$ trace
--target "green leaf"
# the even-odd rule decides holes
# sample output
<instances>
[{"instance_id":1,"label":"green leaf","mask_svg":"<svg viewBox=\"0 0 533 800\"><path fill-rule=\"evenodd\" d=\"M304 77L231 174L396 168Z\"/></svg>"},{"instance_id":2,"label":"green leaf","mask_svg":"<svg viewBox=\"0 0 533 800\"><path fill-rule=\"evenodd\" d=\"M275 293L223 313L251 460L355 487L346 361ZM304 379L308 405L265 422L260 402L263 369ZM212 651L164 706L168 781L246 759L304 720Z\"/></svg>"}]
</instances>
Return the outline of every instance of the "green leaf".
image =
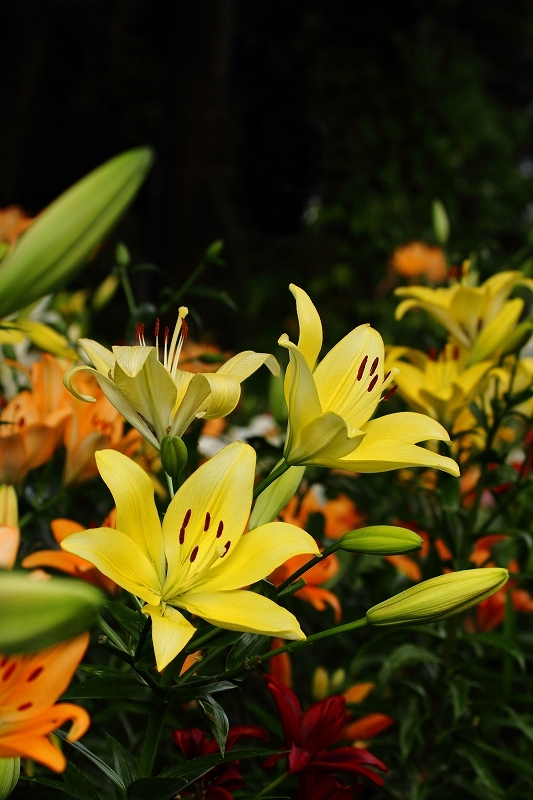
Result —
<instances>
[{"instance_id":1,"label":"green leaf","mask_svg":"<svg viewBox=\"0 0 533 800\"><path fill-rule=\"evenodd\" d=\"M503 790L497 781L481 754L473 748L461 747L457 749L458 755L461 755L467 759L474 770L479 781L487 788L493 791L497 792L497 796L504 798Z\"/></svg>"},{"instance_id":2,"label":"green leaf","mask_svg":"<svg viewBox=\"0 0 533 800\"><path fill-rule=\"evenodd\" d=\"M198 698L198 702L204 713L208 718L210 728L223 756L225 753L225 747L229 729L229 721L225 712L218 702L210 695L206 694L203 698Z\"/></svg>"},{"instance_id":3,"label":"green leaf","mask_svg":"<svg viewBox=\"0 0 533 800\"><path fill-rule=\"evenodd\" d=\"M463 715L468 703L468 697L470 686L470 682L461 677L458 676L451 679L449 683L449 690L451 695L453 708L454 720L455 722Z\"/></svg>"},{"instance_id":4,"label":"green leaf","mask_svg":"<svg viewBox=\"0 0 533 800\"><path fill-rule=\"evenodd\" d=\"M126 789L124 783L118 774L106 763L78 741L69 741L66 734L63 730L59 729L54 733L64 741L68 742L68 744L93 763L124 795Z\"/></svg>"},{"instance_id":5,"label":"green leaf","mask_svg":"<svg viewBox=\"0 0 533 800\"><path fill-rule=\"evenodd\" d=\"M422 663L427 664L438 664L441 660L438 656L422 647L409 644L402 644L389 655L382 667L378 676L378 682L380 686L386 685L397 670L406 666Z\"/></svg>"},{"instance_id":6,"label":"green leaf","mask_svg":"<svg viewBox=\"0 0 533 800\"><path fill-rule=\"evenodd\" d=\"M512 641L500 633L487 632L485 633L476 633L471 635L471 639L478 643L486 644L501 650L515 658L521 670L525 671L525 659L524 655L518 646Z\"/></svg>"},{"instance_id":7,"label":"green leaf","mask_svg":"<svg viewBox=\"0 0 533 800\"><path fill-rule=\"evenodd\" d=\"M150 687L136 679L128 676L122 677L114 677L89 679L69 687L62 697L69 700L84 698L102 699L109 698L124 698L150 702L153 701L155 695Z\"/></svg>"},{"instance_id":8,"label":"green leaf","mask_svg":"<svg viewBox=\"0 0 533 800\"><path fill-rule=\"evenodd\" d=\"M130 677L130 673L123 670L103 665L81 664L77 669L98 678L110 678L114 677L119 678Z\"/></svg>"},{"instance_id":9,"label":"green leaf","mask_svg":"<svg viewBox=\"0 0 533 800\"><path fill-rule=\"evenodd\" d=\"M67 762L67 766L65 770L62 774L63 781L39 777L28 777L22 774L19 779L53 788L78 800L101 800L93 786L89 782L81 770L74 766L71 762Z\"/></svg>"},{"instance_id":10,"label":"green leaf","mask_svg":"<svg viewBox=\"0 0 533 800\"><path fill-rule=\"evenodd\" d=\"M138 766L138 762L126 748L112 736L106 732L107 738L111 746L113 757L113 764L116 772L127 787L134 781L137 773Z\"/></svg>"},{"instance_id":11,"label":"green leaf","mask_svg":"<svg viewBox=\"0 0 533 800\"><path fill-rule=\"evenodd\" d=\"M141 147L123 153L103 164L66 191L41 213L31 227L19 240L13 251L3 259L0 275L0 317L10 314L48 293L64 286L68 280L83 264L125 211L144 180L153 160L153 154L149 148Z\"/></svg>"},{"instance_id":12,"label":"green leaf","mask_svg":"<svg viewBox=\"0 0 533 800\"><path fill-rule=\"evenodd\" d=\"M223 757L219 753L192 759L168 770L153 778L144 778L136 780L128 787L127 800L169 800L184 788L200 778L219 764L250 758L265 758L271 755L278 754L287 751L261 749L259 750L233 750Z\"/></svg>"},{"instance_id":13,"label":"green leaf","mask_svg":"<svg viewBox=\"0 0 533 800\"><path fill-rule=\"evenodd\" d=\"M533 776L533 765L530 761L526 761L500 748L496 748L479 739L476 742L476 746L489 753L495 757L495 758L508 763L529 775Z\"/></svg>"},{"instance_id":14,"label":"green leaf","mask_svg":"<svg viewBox=\"0 0 533 800\"><path fill-rule=\"evenodd\" d=\"M226 670L230 671L249 664L250 666L269 650L270 644L270 637L258 634L246 633L241 636L240 640L235 643L228 655L226 662Z\"/></svg>"},{"instance_id":15,"label":"green leaf","mask_svg":"<svg viewBox=\"0 0 533 800\"><path fill-rule=\"evenodd\" d=\"M171 701L181 704L185 703L203 696L209 695L237 688L235 684L229 681L221 681L213 683L204 683L191 685L187 684L183 685L177 685L172 687L170 697ZM205 681L209 681L208 677Z\"/></svg>"},{"instance_id":16,"label":"green leaf","mask_svg":"<svg viewBox=\"0 0 533 800\"><path fill-rule=\"evenodd\" d=\"M144 626L145 620L144 616L122 604L114 601L107 601L104 606L122 626L125 630L137 640Z\"/></svg>"}]
</instances>

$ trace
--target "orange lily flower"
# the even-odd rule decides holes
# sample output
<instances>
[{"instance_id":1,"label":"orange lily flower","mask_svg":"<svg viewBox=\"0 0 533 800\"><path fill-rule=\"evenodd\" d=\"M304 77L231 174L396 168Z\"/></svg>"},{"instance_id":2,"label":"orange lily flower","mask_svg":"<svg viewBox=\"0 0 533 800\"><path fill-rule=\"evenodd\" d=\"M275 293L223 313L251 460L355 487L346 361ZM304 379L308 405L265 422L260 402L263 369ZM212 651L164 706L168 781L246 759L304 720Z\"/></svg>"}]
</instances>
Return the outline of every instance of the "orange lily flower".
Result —
<instances>
[{"instance_id":1,"label":"orange lily flower","mask_svg":"<svg viewBox=\"0 0 533 800\"><path fill-rule=\"evenodd\" d=\"M384 714L375 712L363 716L347 725L341 738L345 741L351 741L357 746L366 746L365 741L373 738L394 724L394 719ZM365 700L375 687L375 683L371 682L363 682L349 687L343 694L348 705L359 703Z\"/></svg>"},{"instance_id":2,"label":"orange lily flower","mask_svg":"<svg viewBox=\"0 0 533 800\"><path fill-rule=\"evenodd\" d=\"M31 372L32 391L24 390L12 399L0 413L0 483L20 484L28 472L49 460L60 443L65 423L71 412L70 407L65 401L65 390L62 383L62 369L57 370L58 362L51 355L43 354L40 361L33 365Z\"/></svg>"},{"instance_id":3,"label":"orange lily flower","mask_svg":"<svg viewBox=\"0 0 533 800\"><path fill-rule=\"evenodd\" d=\"M77 384L81 392L95 397L96 401L90 404L80 401L64 389L66 399L73 412L65 427L64 436L64 443L66 450L66 458L62 483L66 486L77 485L99 475L95 459L95 451L103 449L114 449L131 457L140 447L143 437L135 430L131 430L124 436L124 418L109 401L91 375L81 373L77 378Z\"/></svg>"},{"instance_id":4,"label":"orange lily flower","mask_svg":"<svg viewBox=\"0 0 533 800\"><path fill-rule=\"evenodd\" d=\"M393 524L413 530L423 538L423 544L415 558L404 555L398 555L384 556L384 559L393 565L396 570L415 583L422 580L422 574L419 562L419 558L423 560L428 556L430 550L431 540L429 534L421 529L414 523L405 523L397 520L393 520ZM445 562L453 560L453 555L441 538L437 538L432 542L441 561ZM449 571L446 567L442 569L444 572Z\"/></svg>"},{"instance_id":5,"label":"orange lily flower","mask_svg":"<svg viewBox=\"0 0 533 800\"><path fill-rule=\"evenodd\" d=\"M48 735L69 720L73 723L67 738L71 741L78 740L86 731L91 721L85 709L70 703L55 704L56 699L65 691L88 645L90 635L86 633L36 654L27 655L0 656L0 758L24 757L33 759L58 772L64 771L66 764L65 755L49 741Z\"/></svg>"},{"instance_id":6,"label":"orange lily flower","mask_svg":"<svg viewBox=\"0 0 533 800\"><path fill-rule=\"evenodd\" d=\"M352 500L342 493L332 499L321 501L318 492L311 488L302 499L295 496L281 512L279 516L284 521L305 529L310 514L319 512L324 516L324 535L329 539L339 539L347 532L364 525L365 517L358 510Z\"/></svg>"},{"instance_id":7,"label":"orange lily flower","mask_svg":"<svg viewBox=\"0 0 533 800\"><path fill-rule=\"evenodd\" d=\"M333 609L335 621L340 622L342 612L339 600L335 594L329 590L320 587L321 585L331 579L339 570L339 561L334 553L307 571L304 577L308 584L293 595L310 603L317 611L323 611L328 604ZM312 558L306 554L294 556L279 567L270 575L269 580L276 586L280 584L293 573Z\"/></svg>"},{"instance_id":8,"label":"orange lily flower","mask_svg":"<svg viewBox=\"0 0 533 800\"><path fill-rule=\"evenodd\" d=\"M526 613L533 613L533 598L526 590L518 589L516 580L511 579L505 586L493 595L480 603L475 609L475 618L469 616L465 621L466 628L472 631L478 631L489 632L498 627L504 621L507 595L509 594L515 611ZM469 559L478 566L489 567L495 565L491 560L494 545L509 538L506 534L493 534L482 537L476 542L474 550ZM507 565L510 572L516 573L520 572L519 564L515 559L511 559Z\"/></svg>"},{"instance_id":9,"label":"orange lily flower","mask_svg":"<svg viewBox=\"0 0 533 800\"><path fill-rule=\"evenodd\" d=\"M61 549L54 550L40 550L30 554L22 562L22 567L26 568L45 567L54 568L73 576L89 582L103 589L113 596L120 591L120 587L113 581L103 574L91 563L80 557L76 556ZM85 531L85 527L72 520L59 518L54 520L50 523L53 535L58 545L70 534ZM116 521L116 509L113 509L103 523L104 527L114 528Z\"/></svg>"},{"instance_id":10,"label":"orange lily flower","mask_svg":"<svg viewBox=\"0 0 533 800\"><path fill-rule=\"evenodd\" d=\"M447 278L447 267L445 255L441 248L428 245L419 241L413 241L403 246L399 247L394 251L390 264L393 270L398 274L408 278L417 278L423 274L433 283L441 283Z\"/></svg>"}]
</instances>

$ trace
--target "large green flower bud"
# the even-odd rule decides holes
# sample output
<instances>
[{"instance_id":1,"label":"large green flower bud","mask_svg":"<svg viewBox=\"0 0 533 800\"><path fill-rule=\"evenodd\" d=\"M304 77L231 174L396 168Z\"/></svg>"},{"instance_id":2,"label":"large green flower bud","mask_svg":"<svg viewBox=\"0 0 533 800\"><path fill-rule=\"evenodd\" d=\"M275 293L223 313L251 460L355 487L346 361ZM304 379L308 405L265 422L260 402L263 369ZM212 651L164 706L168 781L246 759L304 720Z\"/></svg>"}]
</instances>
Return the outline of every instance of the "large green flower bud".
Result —
<instances>
[{"instance_id":1,"label":"large green flower bud","mask_svg":"<svg viewBox=\"0 0 533 800\"><path fill-rule=\"evenodd\" d=\"M406 528L394 526L379 525L359 529L348 532L339 541L340 549L349 552L355 552L363 554L380 555L391 555L403 553L418 549L422 546L423 540L418 534Z\"/></svg>"},{"instance_id":2,"label":"large green flower bud","mask_svg":"<svg viewBox=\"0 0 533 800\"><path fill-rule=\"evenodd\" d=\"M162 464L165 471L170 477L174 478L180 475L187 463L188 455L186 446L181 438L177 436L164 436L160 444L161 449L160 454Z\"/></svg>"},{"instance_id":3,"label":"large green flower bud","mask_svg":"<svg viewBox=\"0 0 533 800\"><path fill-rule=\"evenodd\" d=\"M18 781L20 773L20 758L16 757L17 758L0 758L0 800L5 800L11 793L15 787Z\"/></svg>"}]
</instances>

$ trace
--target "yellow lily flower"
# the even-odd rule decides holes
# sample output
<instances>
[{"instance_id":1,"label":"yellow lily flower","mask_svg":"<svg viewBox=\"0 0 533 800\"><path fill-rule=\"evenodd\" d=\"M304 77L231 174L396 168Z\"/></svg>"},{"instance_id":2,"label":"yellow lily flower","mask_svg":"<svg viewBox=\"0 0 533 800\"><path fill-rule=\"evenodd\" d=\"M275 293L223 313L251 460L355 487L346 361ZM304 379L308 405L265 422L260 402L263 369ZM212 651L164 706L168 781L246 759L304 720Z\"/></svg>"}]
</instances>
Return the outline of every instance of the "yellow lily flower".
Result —
<instances>
[{"instance_id":1,"label":"yellow lily flower","mask_svg":"<svg viewBox=\"0 0 533 800\"><path fill-rule=\"evenodd\" d=\"M322 345L322 329L319 316L311 300L302 289L291 284L290 289L296 299L300 333L298 345L293 344L285 333L278 342L289 350L290 361L285 380L285 394L289 411L288 427L284 453L285 461L291 466L312 464L358 472L377 472L411 466L430 466L458 476L459 469L453 460L416 446L418 442L435 439L449 442L449 437L443 427L432 418L409 412L393 414L369 421L385 391L399 372L396 368L384 375L384 346L380 335L368 325L360 325L340 341L315 368L315 363Z\"/></svg>"},{"instance_id":2,"label":"yellow lily flower","mask_svg":"<svg viewBox=\"0 0 533 800\"><path fill-rule=\"evenodd\" d=\"M295 616L264 597L241 588L262 579L291 556L307 553L317 555L319 551L313 538L295 526L280 522L263 525L243 535L249 517L255 470L255 453L249 445L236 441L225 448L196 471L182 486L171 501L161 525L153 496L153 487L149 477L137 464L116 451L104 450L96 454L101 475L113 494L117 509L116 529L100 528L72 534L60 543L64 549L91 562L104 574L144 601L143 612L152 618L152 634L157 665L160 672L184 647L197 630L178 608L223 628L293 639L305 639Z\"/></svg>"},{"instance_id":3,"label":"yellow lily flower","mask_svg":"<svg viewBox=\"0 0 533 800\"><path fill-rule=\"evenodd\" d=\"M408 298L399 304L395 313L396 319L401 319L406 312L414 308L421 308L427 311L444 326L451 335L453 344L459 344L472 350L469 360L470 365L488 357L505 342L513 330L522 312L524 304L522 298L506 299L515 286L524 285L533 291L533 280L524 276L521 271L505 271L492 276L479 286L467 285L468 273L461 281L449 287L432 289L424 286L399 287L395 290L395 294Z\"/></svg>"},{"instance_id":4,"label":"yellow lily flower","mask_svg":"<svg viewBox=\"0 0 533 800\"><path fill-rule=\"evenodd\" d=\"M245 351L228 360L214 373L195 374L178 368L181 349L186 337L187 327L184 319L188 311L186 307L180 307L178 320L170 343L169 330L165 329L163 361L159 360L158 323L156 323L156 343L154 348L145 344L143 325L138 328L139 346L114 346L111 352L93 340L80 338L79 343L95 367L77 366L65 375L65 385L77 398L89 402L95 402L93 397L79 393L73 385L73 377L80 371L89 371L94 375L104 393L117 410L158 450L164 435L181 436L195 417L210 419L224 417L234 409L240 397L240 384L264 363L274 375L279 369L276 359L270 354Z\"/></svg>"},{"instance_id":5,"label":"yellow lily flower","mask_svg":"<svg viewBox=\"0 0 533 800\"><path fill-rule=\"evenodd\" d=\"M406 402L415 410L424 413L437 420L448 429L452 430L458 414L477 396L485 389L487 375L495 363L485 360L467 367L469 352L457 345L446 344L438 358L433 358L421 351L406 347L393 347L388 350L386 362L388 368L399 367L400 371L396 378L399 391ZM408 358L408 363L400 359Z\"/></svg>"}]
</instances>

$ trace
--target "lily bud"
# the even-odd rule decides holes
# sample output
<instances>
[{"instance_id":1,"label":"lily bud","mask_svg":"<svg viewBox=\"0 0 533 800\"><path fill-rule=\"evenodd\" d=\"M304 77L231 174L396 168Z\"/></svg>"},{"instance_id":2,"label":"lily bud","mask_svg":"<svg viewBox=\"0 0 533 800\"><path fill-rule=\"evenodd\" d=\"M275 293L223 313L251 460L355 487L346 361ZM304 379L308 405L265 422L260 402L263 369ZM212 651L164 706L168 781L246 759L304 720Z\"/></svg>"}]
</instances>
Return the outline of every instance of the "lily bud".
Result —
<instances>
[{"instance_id":1,"label":"lily bud","mask_svg":"<svg viewBox=\"0 0 533 800\"><path fill-rule=\"evenodd\" d=\"M83 581L49 577L38 581L31 574L20 572L0 573L0 607L2 611L2 624L0 628L0 652L7 655L14 653L35 652L77 635L91 627L104 600L104 595L95 587Z\"/></svg>"},{"instance_id":2,"label":"lily bud","mask_svg":"<svg viewBox=\"0 0 533 800\"><path fill-rule=\"evenodd\" d=\"M5 800L11 793L15 787L18 781L20 773L20 757L14 758L0 758L0 800Z\"/></svg>"},{"instance_id":3,"label":"lily bud","mask_svg":"<svg viewBox=\"0 0 533 800\"><path fill-rule=\"evenodd\" d=\"M314 700L321 700L328 696L330 686L330 681L328 673L324 667L319 666L315 670L312 680L311 694Z\"/></svg>"},{"instance_id":4,"label":"lily bud","mask_svg":"<svg viewBox=\"0 0 533 800\"><path fill-rule=\"evenodd\" d=\"M291 467L284 473L267 487L258 497L254 507L252 513L249 523L250 530L271 522L276 519L277 515L287 504L295 494L302 479L305 471L305 467Z\"/></svg>"},{"instance_id":5,"label":"lily bud","mask_svg":"<svg viewBox=\"0 0 533 800\"><path fill-rule=\"evenodd\" d=\"M345 551L373 555L389 555L400 554L418 549L422 546L423 542L422 538L414 532L403 527L379 525L362 528L348 532L339 540L340 548Z\"/></svg>"},{"instance_id":6,"label":"lily bud","mask_svg":"<svg viewBox=\"0 0 533 800\"><path fill-rule=\"evenodd\" d=\"M94 310L98 311L105 307L112 299L119 285L119 278L116 274L112 273L105 278L96 289L91 300L91 305Z\"/></svg>"},{"instance_id":7,"label":"lily bud","mask_svg":"<svg viewBox=\"0 0 533 800\"><path fill-rule=\"evenodd\" d=\"M440 620L466 610L490 596L504 586L509 576L508 570L501 568L483 568L460 571L447 574L425 581L371 608L366 615L367 621L373 625L418 624L423 624Z\"/></svg>"},{"instance_id":8,"label":"lily bud","mask_svg":"<svg viewBox=\"0 0 533 800\"><path fill-rule=\"evenodd\" d=\"M188 454L186 446L181 438L177 436L165 436L161 441L161 450L160 455L162 464L165 471L172 478L179 476L183 470L187 462Z\"/></svg>"},{"instance_id":9,"label":"lily bud","mask_svg":"<svg viewBox=\"0 0 533 800\"><path fill-rule=\"evenodd\" d=\"M42 212L9 254L3 259L0 277L0 318L10 314L48 293L62 287L72 275L87 259L127 208L141 185L153 161L152 151L144 146L121 154L103 164L66 191Z\"/></svg>"},{"instance_id":10,"label":"lily bud","mask_svg":"<svg viewBox=\"0 0 533 800\"><path fill-rule=\"evenodd\" d=\"M18 504L16 491L13 486L8 485L0 485L0 525L13 526L18 526Z\"/></svg>"},{"instance_id":11,"label":"lily bud","mask_svg":"<svg viewBox=\"0 0 533 800\"><path fill-rule=\"evenodd\" d=\"M450 231L450 225L448 216L445 208L443 204L439 199L434 199L432 207L433 227L435 235L440 245L444 245L448 242Z\"/></svg>"}]
</instances>

